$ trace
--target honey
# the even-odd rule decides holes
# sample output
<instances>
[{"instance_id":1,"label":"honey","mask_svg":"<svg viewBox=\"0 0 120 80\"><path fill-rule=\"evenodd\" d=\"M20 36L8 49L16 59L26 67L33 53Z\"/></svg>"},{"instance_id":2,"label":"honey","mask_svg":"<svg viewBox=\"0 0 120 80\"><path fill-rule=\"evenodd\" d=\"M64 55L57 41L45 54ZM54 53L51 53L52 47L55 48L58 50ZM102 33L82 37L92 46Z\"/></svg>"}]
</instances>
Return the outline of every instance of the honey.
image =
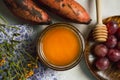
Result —
<instances>
[{"instance_id":1,"label":"honey","mask_svg":"<svg viewBox=\"0 0 120 80\"><path fill-rule=\"evenodd\" d=\"M41 44L40 42L41 46L42 52L44 56L48 63L49 63L56 66L65 66L70 64L75 61L79 57L81 49L81 43L79 39L79 37L75 31L69 28L64 26L65 25L59 25L56 27L54 27L45 32L44 35L41 40Z\"/></svg>"}]
</instances>

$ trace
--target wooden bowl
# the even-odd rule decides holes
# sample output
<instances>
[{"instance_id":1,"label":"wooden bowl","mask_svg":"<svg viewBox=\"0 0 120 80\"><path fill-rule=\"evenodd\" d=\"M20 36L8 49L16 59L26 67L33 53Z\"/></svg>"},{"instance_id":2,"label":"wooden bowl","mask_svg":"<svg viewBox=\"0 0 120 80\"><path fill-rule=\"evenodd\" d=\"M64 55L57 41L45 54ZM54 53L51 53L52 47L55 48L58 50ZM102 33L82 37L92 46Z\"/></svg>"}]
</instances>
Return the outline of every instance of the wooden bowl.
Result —
<instances>
[{"instance_id":1,"label":"wooden bowl","mask_svg":"<svg viewBox=\"0 0 120 80\"><path fill-rule=\"evenodd\" d=\"M91 35L92 31L91 31L86 41L86 47L84 55L85 59L86 62L89 69L94 76L99 80L120 80L120 70L119 70L114 66L112 65L114 64L110 64L109 68L108 69L104 71L100 71L96 69L96 68L93 64L93 63L95 59L95 57L92 53L93 47L95 43L94 41L91 41ZM120 16L111 16L113 17L109 17L103 20L104 23L109 22L107 21L113 20L117 22L118 22L118 23L120 27Z\"/></svg>"}]
</instances>

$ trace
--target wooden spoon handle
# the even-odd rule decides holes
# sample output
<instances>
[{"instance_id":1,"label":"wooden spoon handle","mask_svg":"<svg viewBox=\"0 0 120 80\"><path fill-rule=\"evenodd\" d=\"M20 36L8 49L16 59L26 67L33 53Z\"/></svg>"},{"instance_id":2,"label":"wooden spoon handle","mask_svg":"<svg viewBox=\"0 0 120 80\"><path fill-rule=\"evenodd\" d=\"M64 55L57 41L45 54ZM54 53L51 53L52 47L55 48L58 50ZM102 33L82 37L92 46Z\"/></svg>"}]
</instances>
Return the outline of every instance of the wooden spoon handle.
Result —
<instances>
[{"instance_id":1,"label":"wooden spoon handle","mask_svg":"<svg viewBox=\"0 0 120 80\"><path fill-rule=\"evenodd\" d=\"M102 16L101 12L102 14L101 7L101 0L96 0L96 7L97 19L97 23L102 25L103 24L102 21Z\"/></svg>"}]
</instances>

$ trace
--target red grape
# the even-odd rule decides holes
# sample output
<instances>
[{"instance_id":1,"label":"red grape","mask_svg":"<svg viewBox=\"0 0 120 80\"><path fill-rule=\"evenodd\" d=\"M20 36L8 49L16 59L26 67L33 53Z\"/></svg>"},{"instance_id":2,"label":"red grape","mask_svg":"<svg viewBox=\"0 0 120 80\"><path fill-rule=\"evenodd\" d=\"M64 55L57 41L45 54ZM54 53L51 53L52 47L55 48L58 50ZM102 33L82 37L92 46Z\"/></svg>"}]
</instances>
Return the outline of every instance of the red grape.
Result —
<instances>
[{"instance_id":1,"label":"red grape","mask_svg":"<svg viewBox=\"0 0 120 80\"><path fill-rule=\"evenodd\" d=\"M107 55L110 61L115 62L119 61L120 59L120 51L116 49L111 49L109 50Z\"/></svg>"},{"instance_id":2,"label":"red grape","mask_svg":"<svg viewBox=\"0 0 120 80\"><path fill-rule=\"evenodd\" d=\"M108 30L108 34L115 34L118 28L118 23L114 21L110 21L106 23L106 24Z\"/></svg>"},{"instance_id":3,"label":"red grape","mask_svg":"<svg viewBox=\"0 0 120 80\"><path fill-rule=\"evenodd\" d=\"M117 64L117 68L120 69L120 61L118 61Z\"/></svg>"},{"instance_id":4,"label":"red grape","mask_svg":"<svg viewBox=\"0 0 120 80\"><path fill-rule=\"evenodd\" d=\"M106 46L109 48L114 48L116 46L117 42L117 38L113 35L109 35L107 41L106 42Z\"/></svg>"},{"instance_id":5,"label":"red grape","mask_svg":"<svg viewBox=\"0 0 120 80\"><path fill-rule=\"evenodd\" d=\"M102 57L106 56L106 55L108 51L107 47L103 44L99 44L95 46L94 53L97 57Z\"/></svg>"},{"instance_id":6,"label":"red grape","mask_svg":"<svg viewBox=\"0 0 120 80\"><path fill-rule=\"evenodd\" d=\"M119 27L116 33L117 38L120 40L120 29Z\"/></svg>"},{"instance_id":7,"label":"red grape","mask_svg":"<svg viewBox=\"0 0 120 80\"><path fill-rule=\"evenodd\" d=\"M100 58L96 60L95 65L97 68L97 69L102 70L106 70L109 66L110 62L109 62L108 58L104 57L102 58Z\"/></svg>"},{"instance_id":8,"label":"red grape","mask_svg":"<svg viewBox=\"0 0 120 80\"><path fill-rule=\"evenodd\" d=\"M117 45L117 49L119 49L120 51L120 41L118 41Z\"/></svg>"},{"instance_id":9,"label":"red grape","mask_svg":"<svg viewBox=\"0 0 120 80\"><path fill-rule=\"evenodd\" d=\"M108 32L108 37L106 42L105 43L101 43L96 45L93 50L95 52L93 52L97 59L95 62L95 65L97 69L101 70L105 70L109 67L110 63L110 62L115 63L114 67L115 65L119 70L120 68L120 27L119 27L117 22L113 21L110 21L106 23L106 25Z\"/></svg>"}]
</instances>

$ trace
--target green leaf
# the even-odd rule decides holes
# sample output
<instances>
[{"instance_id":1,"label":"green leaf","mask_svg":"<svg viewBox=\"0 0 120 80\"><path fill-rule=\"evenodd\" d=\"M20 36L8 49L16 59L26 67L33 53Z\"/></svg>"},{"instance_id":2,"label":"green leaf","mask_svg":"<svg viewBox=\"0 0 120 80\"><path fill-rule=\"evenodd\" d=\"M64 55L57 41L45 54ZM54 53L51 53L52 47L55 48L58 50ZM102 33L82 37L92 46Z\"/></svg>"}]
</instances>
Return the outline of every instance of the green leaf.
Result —
<instances>
[{"instance_id":1,"label":"green leaf","mask_svg":"<svg viewBox=\"0 0 120 80\"><path fill-rule=\"evenodd\" d=\"M13 28L17 30L21 29L20 28L13 25L14 26L9 25L5 19L3 18L5 17L0 16L0 30L3 34L7 35L8 39L9 39L8 41L6 40L5 39L3 43L0 43L0 59L1 59L5 58L6 60L5 65L2 66L4 66L8 65L8 67L3 70L0 69L0 74L1 74L3 78L2 80L16 80L20 79L22 80L26 80L25 75L27 72L28 71L33 70L33 68L32 67L28 67L27 63L28 65L28 63L32 65L38 64L37 63L37 62L35 58L28 52L24 49L22 51L18 49L14 49L17 47L16 45L22 42L23 43L24 43L24 39L23 41L20 41L14 40L14 37L19 36L21 35L18 33L14 33L12 36L12 38L9 37L7 33L6 33L4 29L7 28L9 29L10 27L10 29ZM15 54L15 51L18 50L17 52L20 54Z\"/></svg>"},{"instance_id":2,"label":"green leaf","mask_svg":"<svg viewBox=\"0 0 120 80\"><path fill-rule=\"evenodd\" d=\"M11 40L11 42L16 43L20 43L20 41L15 40Z\"/></svg>"},{"instance_id":3,"label":"green leaf","mask_svg":"<svg viewBox=\"0 0 120 80\"><path fill-rule=\"evenodd\" d=\"M9 35L3 30L5 29L0 28L1 33L2 32L7 36Z\"/></svg>"},{"instance_id":4,"label":"green leaf","mask_svg":"<svg viewBox=\"0 0 120 80\"><path fill-rule=\"evenodd\" d=\"M0 24L8 24L7 20L2 16L0 14Z\"/></svg>"},{"instance_id":5,"label":"green leaf","mask_svg":"<svg viewBox=\"0 0 120 80\"><path fill-rule=\"evenodd\" d=\"M13 36L20 36L20 34L18 33L14 33Z\"/></svg>"}]
</instances>

